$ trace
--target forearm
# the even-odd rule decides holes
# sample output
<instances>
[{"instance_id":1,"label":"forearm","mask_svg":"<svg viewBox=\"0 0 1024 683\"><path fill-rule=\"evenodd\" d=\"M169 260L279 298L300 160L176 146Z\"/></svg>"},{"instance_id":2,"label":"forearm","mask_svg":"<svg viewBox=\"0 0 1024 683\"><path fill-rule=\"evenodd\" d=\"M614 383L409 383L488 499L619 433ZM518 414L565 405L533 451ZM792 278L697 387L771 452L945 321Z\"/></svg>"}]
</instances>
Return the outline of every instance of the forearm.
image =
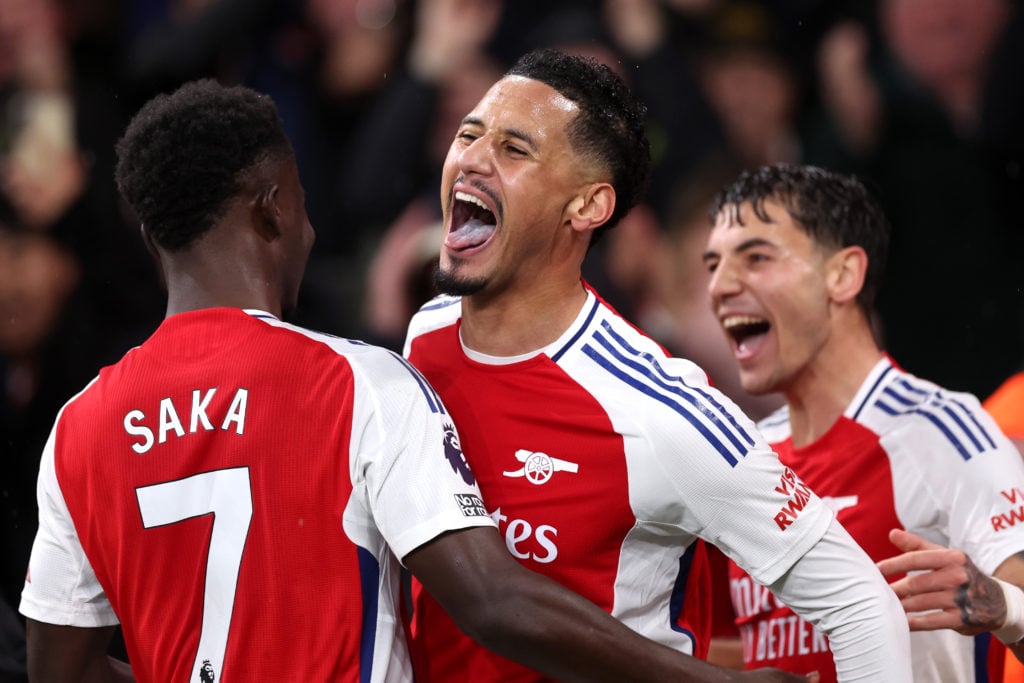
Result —
<instances>
[{"instance_id":1,"label":"forearm","mask_svg":"<svg viewBox=\"0 0 1024 683\"><path fill-rule=\"evenodd\" d=\"M525 580L506 583L499 600L491 604L485 614L472 617L481 621L470 635L497 653L564 681L733 681L733 674L639 636L590 602L531 572Z\"/></svg>"},{"instance_id":2,"label":"forearm","mask_svg":"<svg viewBox=\"0 0 1024 683\"><path fill-rule=\"evenodd\" d=\"M865 553L838 523L833 522L825 536L794 565L792 569L770 588L786 604L799 614L819 627L829 638L835 661L839 681L911 681L909 634L905 616L899 602Z\"/></svg>"},{"instance_id":3,"label":"forearm","mask_svg":"<svg viewBox=\"0 0 1024 683\"><path fill-rule=\"evenodd\" d=\"M489 527L452 532L419 548L404 558L405 564L466 634L496 653L561 681L640 681L721 682L739 680L740 673L726 671L640 636L592 603L547 578L523 568L508 553L503 540Z\"/></svg>"},{"instance_id":4,"label":"forearm","mask_svg":"<svg viewBox=\"0 0 1024 683\"><path fill-rule=\"evenodd\" d=\"M135 680L128 664L107 656L106 652L115 627L85 628L47 624L29 618L26 629L29 680L57 683L127 683Z\"/></svg>"}]
</instances>

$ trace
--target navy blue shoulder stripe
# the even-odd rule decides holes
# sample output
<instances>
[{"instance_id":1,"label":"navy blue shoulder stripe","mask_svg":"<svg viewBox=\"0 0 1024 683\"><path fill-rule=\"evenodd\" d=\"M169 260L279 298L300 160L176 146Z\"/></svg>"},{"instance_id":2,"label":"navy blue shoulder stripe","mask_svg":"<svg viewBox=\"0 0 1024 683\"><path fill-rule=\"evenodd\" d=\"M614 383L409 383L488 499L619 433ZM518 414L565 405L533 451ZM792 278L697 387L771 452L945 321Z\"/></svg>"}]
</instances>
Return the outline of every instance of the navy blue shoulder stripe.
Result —
<instances>
[{"instance_id":1,"label":"navy blue shoulder stripe","mask_svg":"<svg viewBox=\"0 0 1024 683\"><path fill-rule=\"evenodd\" d=\"M392 352L392 354L410 373L417 382L426 399L431 412L443 415L447 415L444 405L434 389L416 368L403 357Z\"/></svg>"},{"instance_id":2,"label":"navy blue shoulder stripe","mask_svg":"<svg viewBox=\"0 0 1024 683\"><path fill-rule=\"evenodd\" d=\"M927 390L914 385L903 377L885 387L874 405L887 414L895 416L909 414L920 415L933 424L954 447L964 460L996 448L994 439L979 421L973 411L961 401L946 395L940 390Z\"/></svg>"},{"instance_id":3,"label":"navy blue shoulder stripe","mask_svg":"<svg viewBox=\"0 0 1024 683\"><path fill-rule=\"evenodd\" d=\"M458 303L462 300L457 297L443 297L428 302L420 307L419 311L423 312L442 309Z\"/></svg>"},{"instance_id":4,"label":"navy blue shoulder stripe","mask_svg":"<svg viewBox=\"0 0 1024 683\"><path fill-rule=\"evenodd\" d=\"M893 365L889 365L879 376L855 411L852 418L855 422L865 407L870 404L872 398L880 385L893 369Z\"/></svg>"},{"instance_id":5,"label":"navy blue shoulder stripe","mask_svg":"<svg viewBox=\"0 0 1024 683\"><path fill-rule=\"evenodd\" d=\"M758 427L762 429L768 429L783 426L789 422L789 413L787 409L783 408L776 413L769 415L758 423Z\"/></svg>"},{"instance_id":6,"label":"navy blue shoulder stripe","mask_svg":"<svg viewBox=\"0 0 1024 683\"><path fill-rule=\"evenodd\" d=\"M709 393L697 387L688 386L682 378L668 374L653 355L635 349L605 321L602 326L583 347L583 352L618 380L667 406L689 422L718 452L734 468L740 457L744 457L755 442L749 433L737 423L734 416Z\"/></svg>"},{"instance_id":7,"label":"navy blue shoulder stripe","mask_svg":"<svg viewBox=\"0 0 1024 683\"><path fill-rule=\"evenodd\" d=\"M552 361L557 362L576 342L588 329L600 306L600 302L596 297L584 323L573 337L560 349L551 356Z\"/></svg>"}]
</instances>

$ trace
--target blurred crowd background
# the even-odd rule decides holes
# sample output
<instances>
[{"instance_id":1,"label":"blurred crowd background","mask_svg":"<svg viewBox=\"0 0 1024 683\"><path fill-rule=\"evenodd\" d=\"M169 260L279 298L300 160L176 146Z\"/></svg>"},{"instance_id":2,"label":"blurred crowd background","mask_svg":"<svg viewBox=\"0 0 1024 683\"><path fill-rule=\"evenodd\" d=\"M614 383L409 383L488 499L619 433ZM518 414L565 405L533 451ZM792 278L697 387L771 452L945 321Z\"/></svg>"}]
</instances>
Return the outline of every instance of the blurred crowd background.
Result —
<instances>
[{"instance_id":1,"label":"blurred crowd background","mask_svg":"<svg viewBox=\"0 0 1024 683\"><path fill-rule=\"evenodd\" d=\"M732 358L707 304L701 254L708 225L707 207L715 191L744 168L780 161L807 162L857 174L879 195L894 226L890 260L878 308L877 331L895 360L914 373L984 398L1020 366L1024 352L1024 209L1024 17L1018 2L1000 0L68 0L0 0L0 459L0 587L7 606L17 606L35 523L34 483L41 449L60 404L159 325L164 305L158 278L113 183L114 145L131 115L149 98L199 76L246 85L274 96L296 150L317 239L293 322L400 349L408 318L431 293L430 272L439 239L439 169L458 121L518 55L534 47L552 46L597 57L617 70L648 105L655 171L647 201L590 253L585 275L613 305L672 351L702 363L714 381L757 418L780 403L777 397L753 399L737 388Z\"/></svg>"}]
</instances>

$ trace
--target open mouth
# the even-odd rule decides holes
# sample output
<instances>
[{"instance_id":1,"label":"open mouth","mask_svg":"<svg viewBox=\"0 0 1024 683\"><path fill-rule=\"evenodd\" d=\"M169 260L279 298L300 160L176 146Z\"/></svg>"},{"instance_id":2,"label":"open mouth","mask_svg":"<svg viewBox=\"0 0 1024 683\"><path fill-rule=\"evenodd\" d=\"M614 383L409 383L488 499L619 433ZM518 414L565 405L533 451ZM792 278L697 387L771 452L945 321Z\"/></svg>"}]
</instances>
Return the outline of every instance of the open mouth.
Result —
<instances>
[{"instance_id":1,"label":"open mouth","mask_svg":"<svg viewBox=\"0 0 1024 683\"><path fill-rule=\"evenodd\" d=\"M494 214L481 199L465 192L457 191L454 196L451 214L451 228L445 239L445 246L456 251L462 251L480 246L487 242L496 230L496 218Z\"/></svg>"},{"instance_id":2,"label":"open mouth","mask_svg":"<svg viewBox=\"0 0 1024 683\"><path fill-rule=\"evenodd\" d=\"M762 345L771 326L767 320L758 317L741 315L727 317L722 320L723 327L735 345L737 356L743 358L753 355Z\"/></svg>"}]
</instances>

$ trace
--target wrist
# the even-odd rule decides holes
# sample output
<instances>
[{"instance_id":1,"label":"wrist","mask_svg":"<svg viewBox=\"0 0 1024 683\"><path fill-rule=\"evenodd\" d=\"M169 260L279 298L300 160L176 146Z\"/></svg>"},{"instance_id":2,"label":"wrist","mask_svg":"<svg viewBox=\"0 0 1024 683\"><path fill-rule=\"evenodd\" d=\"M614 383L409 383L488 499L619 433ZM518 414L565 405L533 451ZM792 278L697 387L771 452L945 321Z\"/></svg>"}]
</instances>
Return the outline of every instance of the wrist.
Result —
<instances>
[{"instance_id":1,"label":"wrist","mask_svg":"<svg viewBox=\"0 0 1024 683\"><path fill-rule=\"evenodd\" d=\"M1006 609L1006 617L1003 625L992 632L1004 645L1012 645L1024 639L1024 592L1017 586L1008 582L992 577L1000 587L1003 592Z\"/></svg>"}]
</instances>

